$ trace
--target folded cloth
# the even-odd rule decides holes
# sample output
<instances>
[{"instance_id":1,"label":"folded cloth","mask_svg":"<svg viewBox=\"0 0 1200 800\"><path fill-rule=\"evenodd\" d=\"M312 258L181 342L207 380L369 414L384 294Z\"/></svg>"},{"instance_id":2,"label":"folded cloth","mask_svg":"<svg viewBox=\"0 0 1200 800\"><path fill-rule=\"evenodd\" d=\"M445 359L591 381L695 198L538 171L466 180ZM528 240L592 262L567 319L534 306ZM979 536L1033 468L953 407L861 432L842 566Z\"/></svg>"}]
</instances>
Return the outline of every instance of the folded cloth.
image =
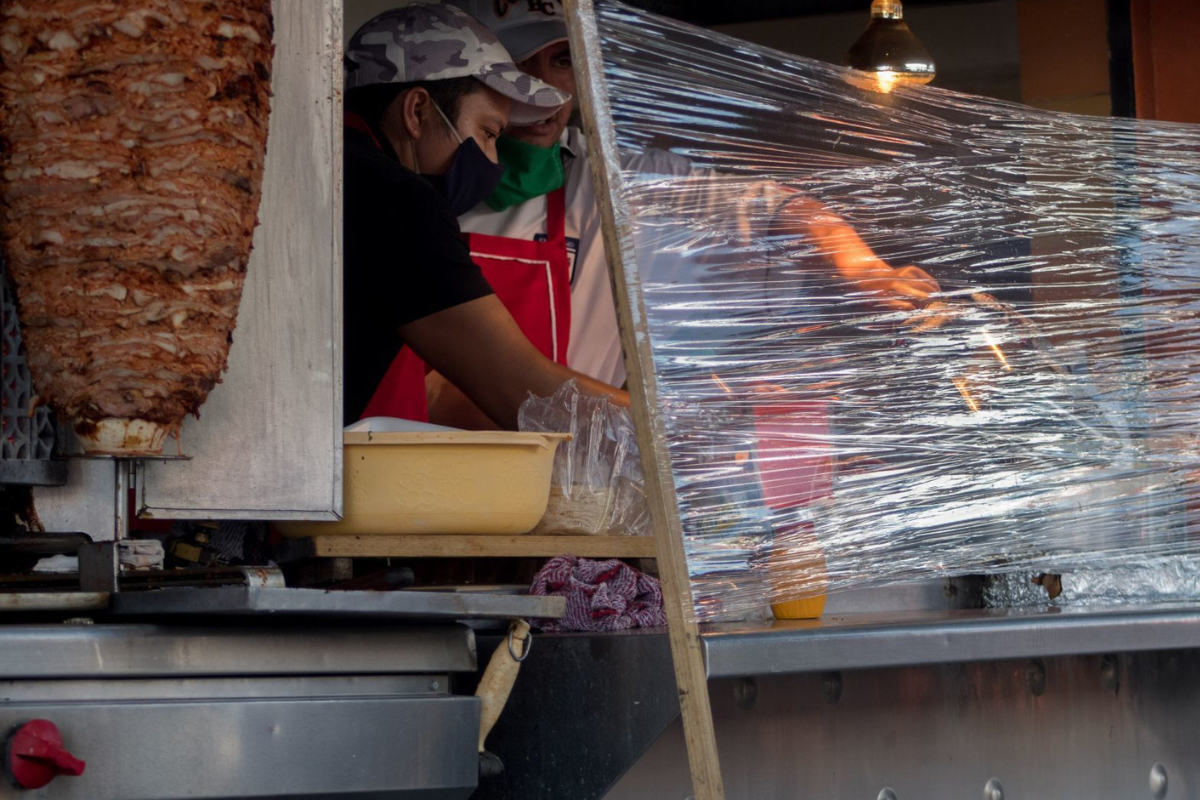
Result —
<instances>
[{"instance_id":1,"label":"folded cloth","mask_svg":"<svg viewBox=\"0 0 1200 800\"><path fill-rule=\"evenodd\" d=\"M156 540L122 540L118 545L120 565L135 568L151 568L162 569L164 565L165 551L162 543Z\"/></svg>"},{"instance_id":2,"label":"folded cloth","mask_svg":"<svg viewBox=\"0 0 1200 800\"><path fill-rule=\"evenodd\" d=\"M78 572L78 557L61 554L57 554L52 556L40 559L33 568L33 573L73 573Z\"/></svg>"},{"instance_id":3,"label":"folded cloth","mask_svg":"<svg viewBox=\"0 0 1200 800\"><path fill-rule=\"evenodd\" d=\"M638 627L653 627L666 625L662 593L659 581L617 560L596 561L564 554L551 560L536 574L529 594L544 596L561 596L566 598L566 616L560 620L541 620L538 624L544 631L615 631Z\"/></svg>"}]
</instances>

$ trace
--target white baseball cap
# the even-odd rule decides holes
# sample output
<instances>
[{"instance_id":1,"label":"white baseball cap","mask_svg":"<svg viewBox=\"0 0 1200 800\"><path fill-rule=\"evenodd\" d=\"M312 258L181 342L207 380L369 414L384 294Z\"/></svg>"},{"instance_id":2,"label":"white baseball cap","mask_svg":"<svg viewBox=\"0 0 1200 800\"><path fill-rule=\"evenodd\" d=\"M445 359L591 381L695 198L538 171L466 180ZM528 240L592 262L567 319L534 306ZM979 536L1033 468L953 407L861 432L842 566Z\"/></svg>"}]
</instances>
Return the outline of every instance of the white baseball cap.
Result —
<instances>
[{"instance_id":1,"label":"white baseball cap","mask_svg":"<svg viewBox=\"0 0 1200 800\"><path fill-rule=\"evenodd\" d=\"M523 61L548 46L568 39L565 11L561 0L446 0L447 4L458 7L477 19L492 31L517 62Z\"/></svg>"}]
</instances>

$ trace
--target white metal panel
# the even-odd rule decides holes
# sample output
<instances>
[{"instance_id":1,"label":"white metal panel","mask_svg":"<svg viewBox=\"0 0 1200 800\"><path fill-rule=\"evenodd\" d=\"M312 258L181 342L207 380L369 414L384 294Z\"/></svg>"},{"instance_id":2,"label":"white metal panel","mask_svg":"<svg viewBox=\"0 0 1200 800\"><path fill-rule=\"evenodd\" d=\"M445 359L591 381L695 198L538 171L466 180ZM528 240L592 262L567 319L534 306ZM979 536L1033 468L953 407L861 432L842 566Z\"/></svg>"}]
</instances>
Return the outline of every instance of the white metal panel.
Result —
<instances>
[{"instance_id":1,"label":"white metal panel","mask_svg":"<svg viewBox=\"0 0 1200 800\"><path fill-rule=\"evenodd\" d=\"M342 512L341 385L341 176L342 0L276 0L273 95L260 217L227 374L201 409L201 418L184 424L182 449L193 460L146 464L140 483L142 514L161 518L336 519Z\"/></svg>"}]
</instances>

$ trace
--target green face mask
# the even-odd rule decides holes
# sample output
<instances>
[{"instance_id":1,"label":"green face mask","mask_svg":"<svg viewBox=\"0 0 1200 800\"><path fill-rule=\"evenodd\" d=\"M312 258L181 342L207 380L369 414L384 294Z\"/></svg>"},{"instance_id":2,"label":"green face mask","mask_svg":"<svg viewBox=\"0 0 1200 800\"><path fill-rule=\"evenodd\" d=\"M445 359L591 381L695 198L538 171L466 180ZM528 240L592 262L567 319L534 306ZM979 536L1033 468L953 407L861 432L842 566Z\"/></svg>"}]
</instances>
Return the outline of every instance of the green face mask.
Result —
<instances>
[{"instance_id":1,"label":"green face mask","mask_svg":"<svg viewBox=\"0 0 1200 800\"><path fill-rule=\"evenodd\" d=\"M550 148L539 147L508 136L502 136L497 142L499 163L507 167L497 187L485 201L493 210L500 211L556 190L564 184L565 178L561 155L561 146L557 142Z\"/></svg>"}]
</instances>

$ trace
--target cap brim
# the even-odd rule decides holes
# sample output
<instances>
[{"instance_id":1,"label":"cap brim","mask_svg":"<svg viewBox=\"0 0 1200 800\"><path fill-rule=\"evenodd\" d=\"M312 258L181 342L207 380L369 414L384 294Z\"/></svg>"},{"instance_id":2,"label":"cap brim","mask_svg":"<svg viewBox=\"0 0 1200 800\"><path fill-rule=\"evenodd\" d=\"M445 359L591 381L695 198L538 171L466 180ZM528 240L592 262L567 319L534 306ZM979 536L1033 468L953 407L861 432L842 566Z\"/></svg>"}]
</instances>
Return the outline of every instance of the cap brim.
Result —
<instances>
[{"instance_id":1,"label":"cap brim","mask_svg":"<svg viewBox=\"0 0 1200 800\"><path fill-rule=\"evenodd\" d=\"M520 72L513 65L510 77L499 71L493 71L486 75L476 77L487 86L512 101L508 120L509 124L519 126L532 124L548 118L572 98L570 94L557 89L542 81Z\"/></svg>"}]
</instances>

